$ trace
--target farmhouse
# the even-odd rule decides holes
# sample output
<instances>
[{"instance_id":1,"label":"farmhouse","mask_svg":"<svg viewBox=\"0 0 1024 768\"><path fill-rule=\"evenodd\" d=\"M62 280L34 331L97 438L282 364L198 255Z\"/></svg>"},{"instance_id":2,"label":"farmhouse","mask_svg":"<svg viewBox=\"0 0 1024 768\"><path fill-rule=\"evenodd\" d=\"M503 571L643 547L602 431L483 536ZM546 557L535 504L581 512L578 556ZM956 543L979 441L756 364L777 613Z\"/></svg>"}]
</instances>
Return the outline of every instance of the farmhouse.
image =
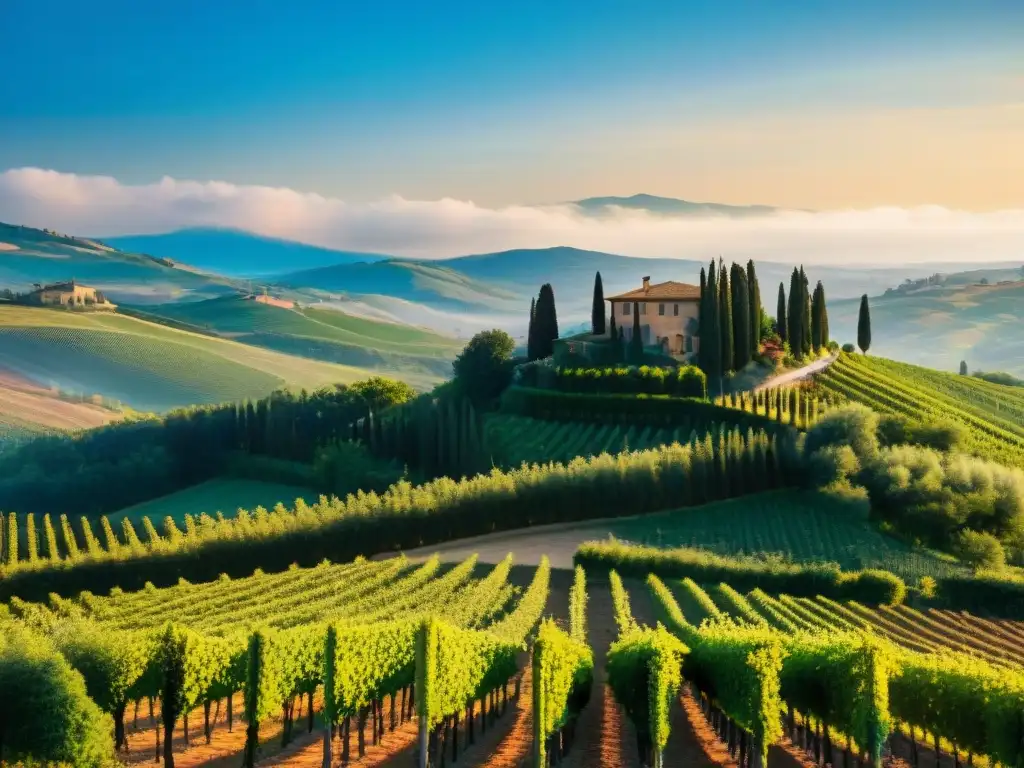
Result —
<instances>
[{"instance_id":1,"label":"farmhouse","mask_svg":"<svg viewBox=\"0 0 1024 768\"><path fill-rule=\"evenodd\" d=\"M608 298L616 327L621 329L625 339L631 339L634 327L634 315L638 313L640 330L644 345L660 345L665 354L687 358L695 356L699 349L698 325L700 302L700 286L671 281L651 285L649 276L642 279L642 287L629 292Z\"/></svg>"},{"instance_id":2,"label":"farmhouse","mask_svg":"<svg viewBox=\"0 0 1024 768\"><path fill-rule=\"evenodd\" d=\"M78 284L73 280L70 281L41 286L27 296L29 302L48 306L89 307L107 309L115 309L116 305L109 302L98 289Z\"/></svg>"}]
</instances>

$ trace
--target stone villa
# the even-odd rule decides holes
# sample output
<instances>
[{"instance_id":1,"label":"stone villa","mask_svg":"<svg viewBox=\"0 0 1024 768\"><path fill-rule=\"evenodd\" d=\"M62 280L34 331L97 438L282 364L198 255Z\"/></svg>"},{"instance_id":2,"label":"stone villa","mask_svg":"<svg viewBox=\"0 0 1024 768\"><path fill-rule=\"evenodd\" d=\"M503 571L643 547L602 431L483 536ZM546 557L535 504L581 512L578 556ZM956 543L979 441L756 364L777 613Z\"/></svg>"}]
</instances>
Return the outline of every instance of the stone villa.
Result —
<instances>
[{"instance_id":1,"label":"stone villa","mask_svg":"<svg viewBox=\"0 0 1024 768\"><path fill-rule=\"evenodd\" d=\"M73 281L38 286L27 298L29 302L45 306L90 307L100 309L115 309L116 305L109 302L98 289L81 285Z\"/></svg>"},{"instance_id":2,"label":"stone villa","mask_svg":"<svg viewBox=\"0 0 1024 768\"><path fill-rule=\"evenodd\" d=\"M616 328L621 328L625 340L631 339L634 325L634 313L639 313L641 334L645 345L660 345L665 354L690 359L699 351L698 323L700 308L700 286L671 281L651 285L649 277L643 277L641 288L608 298Z\"/></svg>"}]
</instances>

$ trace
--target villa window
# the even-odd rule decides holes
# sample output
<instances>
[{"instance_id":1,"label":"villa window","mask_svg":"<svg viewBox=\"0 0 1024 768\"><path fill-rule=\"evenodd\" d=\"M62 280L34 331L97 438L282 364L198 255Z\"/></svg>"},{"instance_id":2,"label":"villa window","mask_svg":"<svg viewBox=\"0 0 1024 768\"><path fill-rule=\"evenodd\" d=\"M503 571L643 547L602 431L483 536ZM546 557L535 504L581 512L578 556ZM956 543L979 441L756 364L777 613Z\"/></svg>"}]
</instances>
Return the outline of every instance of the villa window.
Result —
<instances>
[{"instance_id":1,"label":"villa window","mask_svg":"<svg viewBox=\"0 0 1024 768\"><path fill-rule=\"evenodd\" d=\"M646 301L638 304L639 308L639 313L642 315L646 315L647 305Z\"/></svg>"},{"instance_id":2,"label":"villa window","mask_svg":"<svg viewBox=\"0 0 1024 768\"><path fill-rule=\"evenodd\" d=\"M674 313L673 311L674 316L679 316L679 304L677 303L673 305Z\"/></svg>"},{"instance_id":3,"label":"villa window","mask_svg":"<svg viewBox=\"0 0 1024 768\"><path fill-rule=\"evenodd\" d=\"M659 316L664 316L665 314L665 304L661 303L659 305Z\"/></svg>"},{"instance_id":4,"label":"villa window","mask_svg":"<svg viewBox=\"0 0 1024 768\"><path fill-rule=\"evenodd\" d=\"M628 302L624 302L623 305L622 315L627 316L631 314L631 304Z\"/></svg>"}]
</instances>

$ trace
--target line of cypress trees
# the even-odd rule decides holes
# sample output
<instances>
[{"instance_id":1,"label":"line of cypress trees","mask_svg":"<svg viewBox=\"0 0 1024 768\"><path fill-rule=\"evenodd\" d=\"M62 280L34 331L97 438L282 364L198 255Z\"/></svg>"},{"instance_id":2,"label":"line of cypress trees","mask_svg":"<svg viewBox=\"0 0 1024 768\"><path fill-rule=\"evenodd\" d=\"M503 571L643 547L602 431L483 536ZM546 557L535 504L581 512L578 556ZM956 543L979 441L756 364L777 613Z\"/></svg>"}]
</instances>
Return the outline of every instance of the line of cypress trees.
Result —
<instances>
[{"instance_id":1,"label":"line of cypress trees","mask_svg":"<svg viewBox=\"0 0 1024 768\"><path fill-rule=\"evenodd\" d=\"M801 293L799 309L802 314L802 351L804 356L810 355L811 349L811 306L808 279L802 265L800 266L800 289Z\"/></svg>"}]
</instances>

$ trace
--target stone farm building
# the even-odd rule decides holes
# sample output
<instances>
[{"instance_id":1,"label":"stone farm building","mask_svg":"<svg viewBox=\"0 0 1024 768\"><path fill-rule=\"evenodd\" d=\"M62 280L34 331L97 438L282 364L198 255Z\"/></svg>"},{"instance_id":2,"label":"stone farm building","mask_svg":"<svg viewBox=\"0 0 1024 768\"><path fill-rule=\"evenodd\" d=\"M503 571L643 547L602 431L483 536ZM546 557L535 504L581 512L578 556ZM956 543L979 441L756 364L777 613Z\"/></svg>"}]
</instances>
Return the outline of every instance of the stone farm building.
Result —
<instances>
[{"instance_id":1,"label":"stone farm building","mask_svg":"<svg viewBox=\"0 0 1024 768\"><path fill-rule=\"evenodd\" d=\"M665 354L690 360L694 358L699 349L698 329L700 306L700 286L671 281L651 285L649 277L642 277L642 287L607 299L610 303L616 327L621 329L626 341L632 338L634 324L634 313L639 313L640 329L645 346L660 345Z\"/></svg>"},{"instance_id":2,"label":"stone farm building","mask_svg":"<svg viewBox=\"0 0 1024 768\"><path fill-rule=\"evenodd\" d=\"M117 306L109 302L98 289L81 285L72 280L71 281L40 286L27 297L31 302L47 306L90 307L108 309L113 309Z\"/></svg>"}]
</instances>

